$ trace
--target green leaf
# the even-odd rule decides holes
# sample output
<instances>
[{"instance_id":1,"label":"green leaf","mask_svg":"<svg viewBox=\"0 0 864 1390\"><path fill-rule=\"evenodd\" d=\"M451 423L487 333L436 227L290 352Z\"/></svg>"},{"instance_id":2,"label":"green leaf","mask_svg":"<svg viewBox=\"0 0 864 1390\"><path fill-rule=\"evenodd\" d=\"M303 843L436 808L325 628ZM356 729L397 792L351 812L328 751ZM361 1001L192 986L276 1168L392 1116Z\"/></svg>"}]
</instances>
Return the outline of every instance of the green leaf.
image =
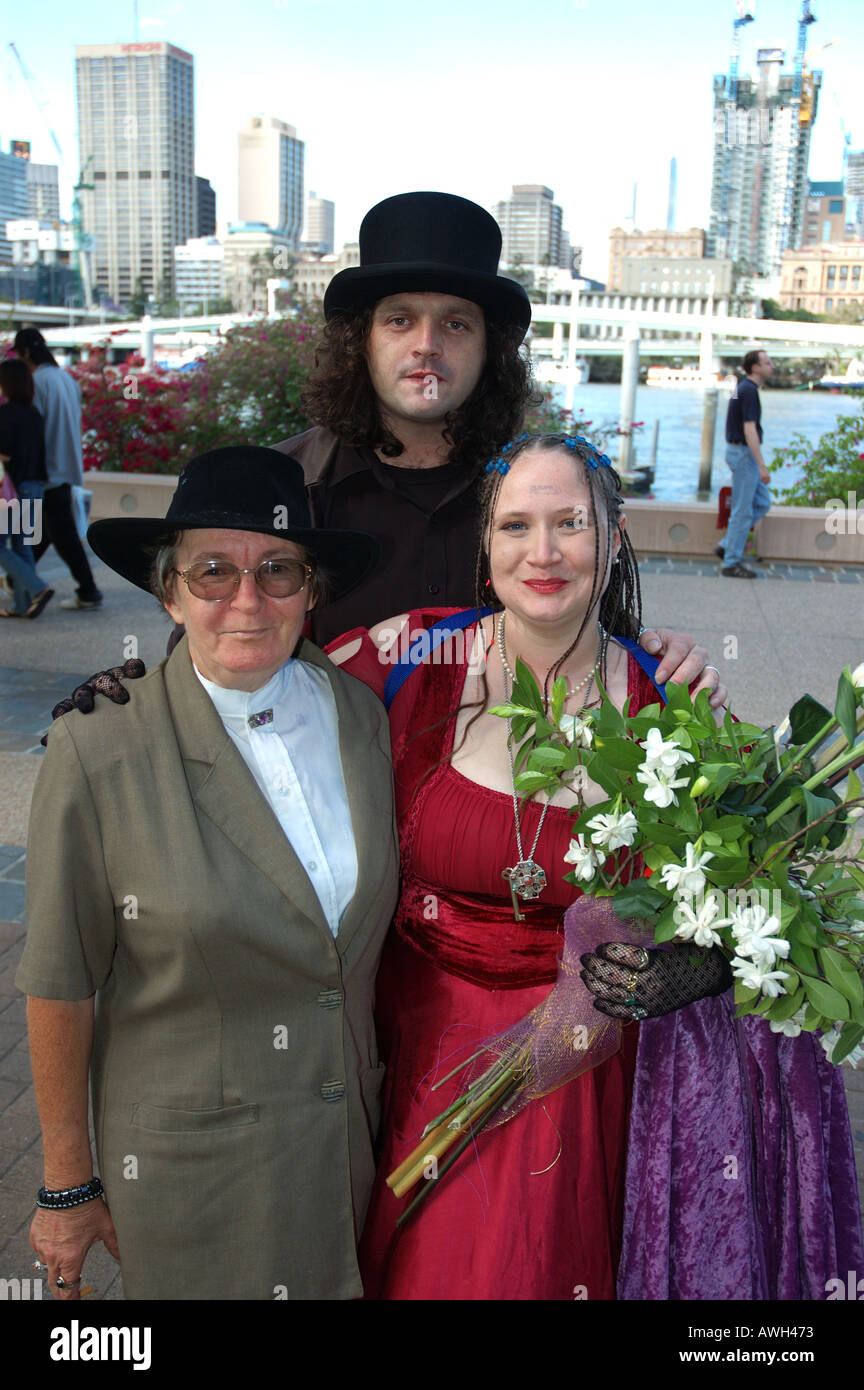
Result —
<instances>
[{"instance_id":1,"label":"green leaf","mask_svg":"<svg viewBox=\"0 0 864 1390\"><path fill-rule=\"evenodd\" d=\"M802 980L802 986L809 1002L824 1016L833 1020L846 1020L850 1017L849 1001L840 993L824 980L805 976Z\"/></svg>"},{"instance_id":2,"label":"green leaf","mask_svg":"<svg viewBox=\"0 0 864 1390\"><path fill-rule=\"evenodd\" d=\"M668 897L650 886L644 879L637 879L615 891L613 898L613 906L617 916L622 920L634 917L639 918L651 916L668 902Z\"/></svg>"},{"instance_id":3,"label":"green leaf","mask_svg":"<svg viewBox=\"0 0 864 1390\"><path fill-rule=\"evenodd\" d=\"M821 947L817 952L820 965L826 978L832 986L852 1004L864 1004L864 988L858 971L848 958L835 948Z\"/></svg>"},{"instance_id":4,"label":"green leaf","mask_svg":"<svg viewBox=\"0 0 864 1390\"><path fill-rule=\"evenodd\" d=\"M806 1006L802 1025L802 1029L808 1032L812 1032L820 1028L830 1027L833 1020L826 1020L821 1012L808 1003Z\"/></svg>"},{"instance_id":5,"label":"green leaf","mask_svg":"<svg viewBox=\"0 0 864 1390\"><path fill-rule=\"evenodd\" d=\"M540 789L557 784L557 778L553 781L547 774L531 771L518 775L515 780L516 790L523 796L531 795Z\"/></svg>"},{"instance_id":6,"label":"green leaf","mask_svg":"<svg viewBox=\"0 0 864 1390\"><path fill-rule=\"evenodd\" d=\"M608 766L598 754L590 752L585 754L584 765L588 776L605 790L608 796L613 797L623 790L623 782L614 769Z\"/></svg>"},{"instance_id":7,"label":"green leaf","mask_svg":"<svg viewBox=\"0 0 864 1390\"><path fill-rule=\"evenodd\" d=\"M789 713L791 729L790 740L793 744L800 745L805 744L832 720L832 713L809 695L804 695L793 706Z\"/></svg>"},{"instance_id":8,"label":"green leaf","mask_svg":"<svg viewBox=\"0 0 864 1390\"><path fill-rule=\"evenodd\" d=\"M778 1022L785 1021L793 1016L803 1004L805 998L803 988L799 987L785 996L779 996L774 1002L776 1007L772 1010L771 1017Z\"/></svg>"},{"instance_id":9,"label":"green leaf","mask_svg":"<svg viewBox=\"0 0 864 1390\"><path fill-rule=\"evenodd\" d=\"M835 1046L832 1058L833 1062L839 1065L864 1038L864 1025L847 1022L843 1026L840 1032L840 1037Z\"/></svg>"},{"instance_id":10,"label":"green leaf","mask_svg":"<svg viewBox=\"0 0 864 1390\"><path fill-rule=\"evenodd\" d=\"M645 756L644 751L629 739L614 737L602 737L598 731L595 741L597 753L609 762L612 767L625 771L634 771L643 765Z\"/></svg>"},{"instance_id":11,"label":"green leaf","mask_svg":"<svg viewBox=\"0 0 864 1390\"><path fill-rule=\"evenodd\" d=\"M723 794L731 781L740 774L740 765L736 763L714 763L703 763L698 769L698 774L706 777L712 790L719 796Z\"/></svg>"},{"instance_id":12,"label":"green leaf","mask_svg":"<svg viewBox=\"0 0 864 1390\"><path fill-rule=\"evenodd\" d=\"M670 903L666 909L660 915L655 925L655 943L660 944L670 940L674 937L677 930L677 923L675 919L676 903Z\"/></svg>"},{"instance_id":13,"label":"green leaf","mask_svg":"<svg viewBox=\"0 0 864 1390\"><path fill-rule=\"evenodd\" d=\"M856 735L857 699L857 693L848 673L845 669L839 677L835 709L835 715L846 738L850 747L854 744Z\"/></svg>"},{"instance_id":14,"label":"green leaf","mask_svg":"<svg viewBox=\"0 0 864 1390\"><path fill-rule=\"evenodd\" d=\"M760 997L761 991L757 988L746 987L737 979L734 988L734 997L736 1004L744 1004L749 1005L753 1003Z\"/></svg>"},{"instance_id":15,"label":"green leaf","mask_svg":"<svg viewBox=\"0 0 864 1390\"><path fill-rule=\"evenodd\" d=\"M532 770L539 770L557 768L563 768L567 760L567 755L564 750L548 746L540 746L531 751L528 758L528 768Z\"/></svg>"},{"instance_id":16,"label":"green leaf","mask_svg":"<svg viewBox=\"0 0 864 1390\"><path fill-rule=\"evenodd\" d=\"M679 712L689 715L693 714L693 707L688 688L685 684L676 684L670 681L666 683L666 710L674 714Z\"/></svg>"},{"instance_id":17,"label":"green leaf","mask_svg":"<svg viewBox=\"0 0 864 1390\"><path fill-rule=\"evenodd\" d=\"M558 677L553 684L551 707L552 717L553 721L556 726L560 725L560 721L567 695L567 683L565 677Z\"/></svg>"}]
</instances>

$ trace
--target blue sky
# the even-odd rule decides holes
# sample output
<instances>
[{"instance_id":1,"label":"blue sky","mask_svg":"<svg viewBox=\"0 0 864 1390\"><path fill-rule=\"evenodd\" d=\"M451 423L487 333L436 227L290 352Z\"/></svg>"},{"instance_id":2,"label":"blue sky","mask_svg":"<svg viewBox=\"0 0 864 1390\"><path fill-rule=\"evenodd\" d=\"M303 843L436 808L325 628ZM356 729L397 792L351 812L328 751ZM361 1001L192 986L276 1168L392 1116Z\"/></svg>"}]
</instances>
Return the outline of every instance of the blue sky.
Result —
<instances>
[{"instance_id":1,"label":"blue sky","mask_svg":"<svg viewBox=\"0 0 864 1390\"><path fill-rule=\"evenodd\" d=\"M707 225L710 190L712 73L727 69L734 0L547 0L542 4L448 0L418 4L381 0L139 0L140 39L163 39L192 51L196 61L196 169L217 187L219 222L236 216L236 133L249 114L267 112L294 124L306 144L306 186L337 202L337 242L355 238L362 213L384 196L414 188L440 188L492 205L517 182L542 182L553 188L572 238L586 246L585 273L606 278L608 230L628 215L636 181L640 226L665 225L669 159L678 158L678 226ZM37 82L46 113L75 172L78 158L74 92L74 44L133 40L133 0L46 1L14 7L0 56L0 140L30 138L36 159L54 163L53 145L5 41L13 39ZM857 148L864 147L862 0L813 0L819 22L809 27L810 48L839 41L812 61L825 75L811 158L811 174L821 179L840 178L843 141L837 103ZM791 67L801 0L757 0L755 22L744 29L740 72L755 71L755 47L784 46Z\"/></svg>"}]
</instances>

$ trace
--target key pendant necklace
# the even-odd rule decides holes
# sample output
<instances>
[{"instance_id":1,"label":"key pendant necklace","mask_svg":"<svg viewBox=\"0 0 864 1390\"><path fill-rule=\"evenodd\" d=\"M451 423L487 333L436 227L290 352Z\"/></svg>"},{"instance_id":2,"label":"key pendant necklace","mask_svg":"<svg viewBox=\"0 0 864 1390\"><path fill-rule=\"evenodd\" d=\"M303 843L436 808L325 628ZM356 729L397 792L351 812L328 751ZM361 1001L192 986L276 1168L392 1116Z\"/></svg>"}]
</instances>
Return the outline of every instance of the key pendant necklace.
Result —
<instances>
[{"instance_id":1,"label":"key pendant necklace","mask_svg":"<svg viewBox=\"0 0 864 1390\"><path fill-rule=\"evenodd\" d=\"M502 876L509 882L515 921L525 921L525 915L519 911L519 899L524 901L537 899L547 883L546 871L533 859L549 804L548 798L542 810L533 842L526 859L523 845L519 815L518 797L515 784L515 767L512 740L512 721L507 719L507 742L511 773L513 806L517 847L519 858L518 863L502 870ZM512 680L506 661L504 646L503 622L498 622L498 643L506 684L506 697L509 701L512 688Z\"/></svg>"}]
</instances>

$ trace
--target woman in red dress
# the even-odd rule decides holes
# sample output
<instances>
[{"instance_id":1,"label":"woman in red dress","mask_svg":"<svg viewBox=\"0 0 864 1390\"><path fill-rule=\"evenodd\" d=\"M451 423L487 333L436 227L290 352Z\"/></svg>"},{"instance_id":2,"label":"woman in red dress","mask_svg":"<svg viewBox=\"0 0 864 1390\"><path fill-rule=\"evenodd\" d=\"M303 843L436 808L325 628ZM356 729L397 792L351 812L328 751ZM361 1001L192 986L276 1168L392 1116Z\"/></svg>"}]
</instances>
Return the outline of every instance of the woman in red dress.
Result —
<instances>
[{"instance_id":1,"label":"woman in red dress","mask_svg":"<svg viewBox=\"0 0 864 1390\"><path fill-rule=\"evenodd\" d=\"M625 1027L620 1052L501 1126L483 1133L404 1228L395 1225L404 1206L386 1185L386 1176L416 1147L425 1126L463 1087L460 1075L431 1089L488 1036L518 1021L547 995L555 981L564 910L579 894L564 878L573 792L561 792L548 804L515 802L507 726L489 710L507 699L518 657L547 691L558 674L569 684L565 710L575 715L597 703L597 676L620 708L629 695L631 712L658 697L654 686L610 630L634 639L639 627L638 576L624 530L618 477L589 445L548 436L515 442L488 476L481 575L498 609L457 632L431 655L426 640L390 708L402 859L402 897L378 977L376 1018L381 1056L387 1064L379 1169L360 1253L366 1296L373 1299L524 1300L612 1299L621 1238L626 1138L638 1026ZM425 609L339 639L330 656L383 695L401 651L449 612ZM503 871L518 863L541 866L546 882L536 899L517 900ZM607 985L624 987L630 967L607 965ZM590 784L584 795L589 804L606 794Z\"/></svg>"}]
</instances>

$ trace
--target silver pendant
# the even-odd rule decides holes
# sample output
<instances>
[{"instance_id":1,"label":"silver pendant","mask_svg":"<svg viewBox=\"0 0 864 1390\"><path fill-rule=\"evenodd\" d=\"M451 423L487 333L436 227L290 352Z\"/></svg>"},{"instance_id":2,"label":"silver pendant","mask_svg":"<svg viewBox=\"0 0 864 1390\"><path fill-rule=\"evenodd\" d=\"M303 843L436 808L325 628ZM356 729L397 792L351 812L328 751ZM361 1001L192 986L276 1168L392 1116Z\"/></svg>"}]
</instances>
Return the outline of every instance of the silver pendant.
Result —
<instances>
[{"instance_id":1,"label":"silver pendant","mask_svg":"<svg viewBox=\"0 0 864 1390\"><path fill-rule=\"evenodd\" d=\"M533 900L539 897L541 891L545 888L547 881L545 872L541 866L530 859L521 861L514 866L503 871L505 877L509 880L511 887L522 900Z\"/></svg>"}]
</instances>

